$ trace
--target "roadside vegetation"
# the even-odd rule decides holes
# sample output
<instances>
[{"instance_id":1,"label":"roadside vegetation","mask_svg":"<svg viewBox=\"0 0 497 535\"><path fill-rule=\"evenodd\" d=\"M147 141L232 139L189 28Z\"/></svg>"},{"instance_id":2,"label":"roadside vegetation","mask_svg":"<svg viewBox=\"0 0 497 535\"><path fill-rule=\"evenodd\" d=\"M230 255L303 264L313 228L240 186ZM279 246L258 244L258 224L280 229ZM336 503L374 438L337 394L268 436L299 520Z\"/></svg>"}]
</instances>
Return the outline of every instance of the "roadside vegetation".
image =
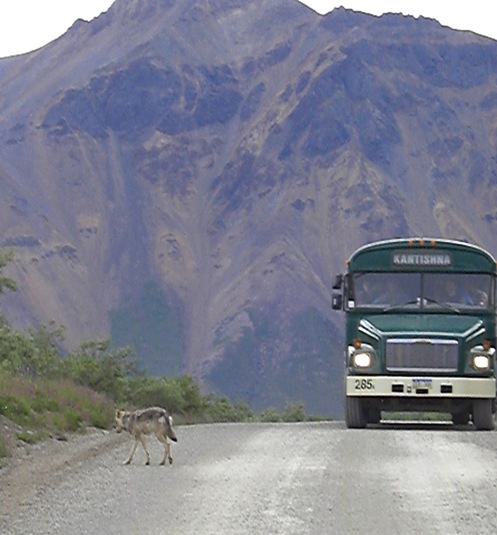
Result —
<instances>
[{"instance_id":1,"label":"roadside vegetation","mask_svg":"<svg viewBox=\"0 0 497 535\"><path fill-rule=\"evenodd\" d=\"M64 328L53 323L24 331L13 330L0 314L0 416L15 424L15 439L33 443L49 437L62 437L69 432L83 432L89 426L110 430L114 423L114 412L117 407L131 409L157 405L167 408L174 416L176 424L227 422L294 422L307 420L303 404L289 404L281 411L270 407L258 415L243 401L232 403L227 397L203 393L191 376L165 377L152 377L137 369L135 354L130 347L114 349L109 340L88 340L68 354L63 354ZM0 250L0 295L7 289L15 291L16 283L1 273L5 265L13 259L13 252ZM4 426L0 426L0 458L9 456L10 449Z\"/></svg>"}]
</instances>

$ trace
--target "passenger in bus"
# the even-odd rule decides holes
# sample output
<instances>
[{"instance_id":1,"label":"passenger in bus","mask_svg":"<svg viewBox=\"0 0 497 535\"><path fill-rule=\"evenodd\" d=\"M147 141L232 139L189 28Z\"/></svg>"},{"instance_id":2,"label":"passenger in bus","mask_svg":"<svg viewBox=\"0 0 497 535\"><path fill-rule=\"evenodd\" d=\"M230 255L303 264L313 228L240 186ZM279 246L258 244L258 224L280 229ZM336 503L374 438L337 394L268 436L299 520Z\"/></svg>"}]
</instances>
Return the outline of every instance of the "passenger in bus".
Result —
<instances>
[{"instance_id":1,"label":"passenger in bus","mask_svg":"<svg viewBox=\"0 0 497 535\"><path fill-rule=\"evenodd\" d=\"M357 281L356 288L356 298L358 305L369 305L378 303L378 289L376 284L369 278L365 277Z\"/></svg>"},{"instance_id":2,"label":"passenger in bus","mask_svg":"<svg viewBox=\"0 0 497 535\"><path fill-rule=\"evenodd\" d=\"M370 289L369 298L369 303L372 304L386 306L393 306L406 304L410 300L405 288L396 280L392 278L388 278L387 280L383 280L381 286L380 284Z\"/></svg>"},{"instance_id":3,"label":"passenger in bus","mask_svg":"<svg viewBox=\"0 0 497 535\"><path fill-rule=\"evenodd\" d=\"M479 306L486 307L488 306L488 297L487 293L482 290L476 290L477 294L477 298L476 302Z\"/></svg>"},{"instance_id":4,"label":"passenger in bus","mask_svg":"<svg viewBox=\"0 0 497 535\"><path fill-rule=\"evenodd\" d=\"M409 293L408 289L405 285L401 284L399 280L390 279L388 283L386 294L384 296L385 302L386 302L393 306L411 304L415 302L415 297Z\"/></svg>"},{"instance_id":5,"label":"passenger in bus","mask_svg":"<svg viewBox=\"0 0 497 535\"><path fill-rule=\"evenodd\" d=\"M474 304L473 298L465 286L458 286L452 279L448 279L445 285L445 293L443 299L446 302L459 304L472 305Z\"/></svg>"}]
</instances>

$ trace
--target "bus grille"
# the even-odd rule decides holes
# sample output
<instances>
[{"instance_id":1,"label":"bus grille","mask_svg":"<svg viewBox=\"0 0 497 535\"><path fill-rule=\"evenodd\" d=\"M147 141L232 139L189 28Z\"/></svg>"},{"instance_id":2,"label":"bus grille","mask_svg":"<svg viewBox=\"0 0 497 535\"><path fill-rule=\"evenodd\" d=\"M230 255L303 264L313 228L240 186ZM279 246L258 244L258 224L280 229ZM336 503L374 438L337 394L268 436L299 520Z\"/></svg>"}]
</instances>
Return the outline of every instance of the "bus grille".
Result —
<instances>
[{"instance_id":1,"label":"bus grille","mask_svg":"<svg viewBox=\"0 0 497 535\"><path fill-rule=\"evenodd\" d=\"M452 372L457 371L458 355L458 344L457 340L408 338L410 339L387 339L386 360L387 370L392 371L413 372L417 372L425 370L432 372Z\"/></svg>"}]
</instances>

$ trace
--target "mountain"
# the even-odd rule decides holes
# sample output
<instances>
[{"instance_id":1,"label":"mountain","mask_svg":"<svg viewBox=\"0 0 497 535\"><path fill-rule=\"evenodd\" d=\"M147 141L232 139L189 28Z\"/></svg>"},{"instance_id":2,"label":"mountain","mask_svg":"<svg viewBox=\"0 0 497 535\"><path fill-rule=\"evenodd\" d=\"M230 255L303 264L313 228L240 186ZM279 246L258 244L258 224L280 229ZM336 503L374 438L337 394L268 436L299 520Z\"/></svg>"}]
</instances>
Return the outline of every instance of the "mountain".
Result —
<instances>
[{"instance_id":1,"label":"mountain","mask_svg":"<svg viewBox=\"0 0 497 535\"><path fill-rule=\"evenodd\" d=\"M294 0L117 0L108 11L91 22L77 21L64 36L35 52L0 60L0 245L16 249L16 262L5 272L17 280L20 290L2 297L2 310L12 324L20 328L50 320L65 326L68 349L89 338L110 336L114 344L135 346L141 367L160 375L192 374L207 388L260 409L303 401L307 412L341 415L343 316L330 310L332 278L355 248L371 240L412 235L466 239L496 252L497 208L497 43L472 33L451 30L432 20L392 14L376 17L340 8L323 17Z\"/></svg>"}]
</instances>

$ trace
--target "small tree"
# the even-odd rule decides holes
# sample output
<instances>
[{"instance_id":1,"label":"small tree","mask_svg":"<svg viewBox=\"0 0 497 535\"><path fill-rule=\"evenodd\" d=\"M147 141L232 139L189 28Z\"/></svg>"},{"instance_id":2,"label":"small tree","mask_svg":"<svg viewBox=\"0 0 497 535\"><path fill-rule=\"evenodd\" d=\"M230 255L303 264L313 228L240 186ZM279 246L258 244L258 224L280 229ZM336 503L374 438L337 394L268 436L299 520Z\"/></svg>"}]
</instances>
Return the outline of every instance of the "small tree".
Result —
<instances>
[{"instance_id":1,"label":"small tree","mask_svg":"<svg viewBox=\"0 0 497 535\"><path fill-rule=\"evenodd\" d=\"M110 341L106 339L97 339L84 342L64 360L65 375L82 385L106 394L116 401L121 400L125 394L126 379L135 369L135 355L133 350L129 347L122 348L117 350L110 350Z\"/></svg>"},{"instance_id":2,"label":"small tree","mask_svg":"<svg viewBox=\"0 0 497 535\"><path fill-rule=\"evenodd\" d=\"M7 325L0 327L0 368L10 373L35 376L37 372L36 365L38 359L37 350L31 338L24 333L11 330Z\"/></svg>"},{"instance_id":3,"label":"small tree","mask_svg":"<svg viewBox=\"0 0 497 535\"><path fill-rule=\"evenodd\" d=\"M64 326L57 327L55 322L51 321L48 326L42 324L37 329L29 328L28 332L36 349L36 374L42 377L49 378L61 375L61 350L64 340Z\"/></svg>"}]
</instances>

